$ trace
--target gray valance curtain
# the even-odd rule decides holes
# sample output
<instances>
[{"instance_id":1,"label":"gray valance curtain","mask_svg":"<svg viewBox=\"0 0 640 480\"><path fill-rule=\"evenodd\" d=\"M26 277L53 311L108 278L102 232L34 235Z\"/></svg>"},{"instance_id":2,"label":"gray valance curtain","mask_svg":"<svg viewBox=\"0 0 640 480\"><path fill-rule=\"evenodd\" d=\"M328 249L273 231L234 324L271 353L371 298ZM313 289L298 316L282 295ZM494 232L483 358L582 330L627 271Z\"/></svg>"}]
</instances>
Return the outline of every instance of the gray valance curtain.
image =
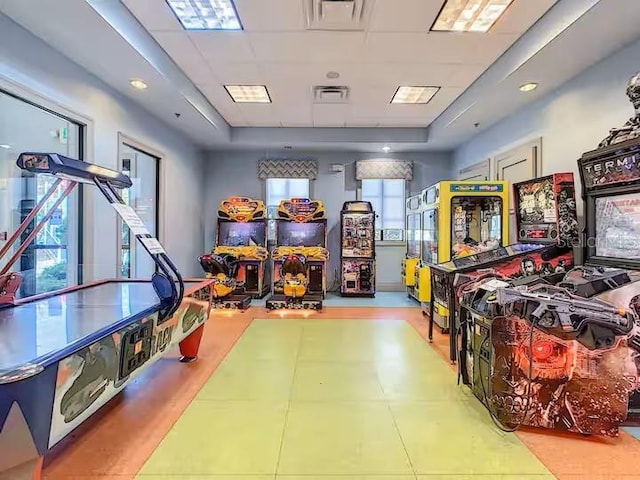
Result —
<instances>
[{"instance_id":1,"label":"gray valance curtain","mask_svg":"<svg viewBox=\"0 0 640 480\"><path fill-rule=\"evenodd\" d=\"M372 159L356 161L356 180L371 179L398 179L411 180L413 175L413 162L400 160L388 159Z\"/></svg>"},{"instance_id":2,"label":"gray valance curtain","mask_svg":"<svg viewBox=\"0 0 640 480\"><path fill-rule=\"evenodd\" d=\"M316 161L312 160L263 160L258 163L258 175L259 179L276 178L307 178L313 180L317 179L318 171L318 166Z\"/></svg>"}]
</instances>

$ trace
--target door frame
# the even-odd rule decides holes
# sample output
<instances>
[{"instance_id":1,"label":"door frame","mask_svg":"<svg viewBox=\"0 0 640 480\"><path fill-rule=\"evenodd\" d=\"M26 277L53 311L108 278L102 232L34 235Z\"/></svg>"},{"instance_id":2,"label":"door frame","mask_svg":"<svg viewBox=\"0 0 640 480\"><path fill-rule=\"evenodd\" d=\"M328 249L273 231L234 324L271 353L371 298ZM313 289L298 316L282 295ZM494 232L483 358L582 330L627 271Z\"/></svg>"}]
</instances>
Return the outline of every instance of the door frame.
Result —
<instances>
[{"instance_id":1,"label":"door frame","mask_svg":"<svg viewBox=\"0 0 640 480\"><path fill-rule=\"evenodd\" d=\"M164 173L163 162L165 155L160 151L120 131L117 136L118 140L117 149L117 170L122 171L122 149L123 145L130 147L156 159L157 170L155 190L156 190L156 229L155 236L161 243L165 235L164 234L164 227L163 214L165 206L161 187L164 183ZM118 216L116 232L116 274L119 279L122 266L121 255L122 241L121 237L122 219ZM133 244L135 240L130 238L130 243ZM130 252L130 261L133 258Z\"/></svg>"}]
</instances>

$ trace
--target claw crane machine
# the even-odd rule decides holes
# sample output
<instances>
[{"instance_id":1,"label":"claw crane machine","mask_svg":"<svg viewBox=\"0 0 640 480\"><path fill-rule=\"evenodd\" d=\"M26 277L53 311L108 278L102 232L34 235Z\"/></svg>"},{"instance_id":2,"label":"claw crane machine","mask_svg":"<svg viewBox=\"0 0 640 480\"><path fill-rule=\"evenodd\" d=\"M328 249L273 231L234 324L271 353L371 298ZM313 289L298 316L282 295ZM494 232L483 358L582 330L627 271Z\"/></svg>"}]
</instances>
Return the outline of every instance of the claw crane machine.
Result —
<instances>
[{"instance_id":1,"label":"claw crane machine","mask_svg":"<svg viewBox=\"0 0 640 480\"><path fill-rule=\"evenodd\" d=\"M414 289L415 283L415 272L421 258L421 252L422 214L421 210L422 204L422 195L418 194L408 198L406 202L406 254L401 263L401 275L402 281L406 289L408 296L419 300Z\"/></svg>"},{"instance_id":2,"label":"claw crane machine","mask_svg":"<svg viewBox=\"0 0 640 480\"><path fill-rule=\"evenodd\" d=\"M442 181L422 191L422 204L421 261L415 272L414 296L421 302L423 314L428 315L431 311L431 266L454 259L497 249L508 239L508 183L504 181ZM443 318L446 324L439 325L442 331L448 330L448 316L440 316L436 310L434 318Z\"/></svg>"}]
</instances>

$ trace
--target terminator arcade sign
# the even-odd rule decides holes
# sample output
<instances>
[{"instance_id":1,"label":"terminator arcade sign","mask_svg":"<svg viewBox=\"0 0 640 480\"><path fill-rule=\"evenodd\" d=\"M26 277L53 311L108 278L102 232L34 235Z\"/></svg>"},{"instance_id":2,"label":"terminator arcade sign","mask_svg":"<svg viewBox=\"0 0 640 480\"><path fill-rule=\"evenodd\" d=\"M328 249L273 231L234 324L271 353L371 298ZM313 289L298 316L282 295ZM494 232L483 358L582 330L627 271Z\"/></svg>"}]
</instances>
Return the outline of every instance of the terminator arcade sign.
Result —
<instances>
[{"instance_id":1,"label":"terminator arcade sign","mask_svg":"<svg viewBox=\"0 0 640 480\"><path fill-rule=\"evenodd\" d=\"M626 183L640 180L640 153L630 152L626 152L616 157L611 157L604 159L597 159L590 161L584 158L581 162L582 172L584 182L586 188L614 185L620 183Z\"/></svg>"}]
</instances>

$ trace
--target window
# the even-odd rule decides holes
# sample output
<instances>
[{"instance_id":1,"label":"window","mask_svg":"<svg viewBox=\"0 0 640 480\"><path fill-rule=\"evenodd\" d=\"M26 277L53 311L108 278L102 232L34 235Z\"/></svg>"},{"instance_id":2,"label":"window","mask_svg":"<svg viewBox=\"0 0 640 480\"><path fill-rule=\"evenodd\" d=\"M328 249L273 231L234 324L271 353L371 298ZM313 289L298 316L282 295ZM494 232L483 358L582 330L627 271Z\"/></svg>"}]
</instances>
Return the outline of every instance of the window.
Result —
<instances>
[{"instance_id":1,"label":"window","mask_svg":"<svg viewBox=\"0 0 640 480\"><path fill-rule=\"evenodd\" d=\"M405 222L405 211L406 191L405 180L401 179L362 179L362 201L370 201L377 215L376 222L377 235L378 239L393 241L402 241L404 236Z\"/></svg>"},{"instance_id":2,"label":"window","mask_svg":"<svg viewBox=\"0 0 640 480\"><path fill-rule=\"evenodd\" d=\"M275 221L277 209L280 201L292 198L310 198L310 180L307 178L266 178L266 203L268 215L268 241L275 241Z\"/></svg>"},{"instance_id":3,"label":"window","mask_svg":"<svg viewBox=\"0 0 640 480\"><path fill-rule=\"evenodd\" d=\"M151 235L157 238L159 183L159 158L121 141L120 148L120 170L132 179L132 188L122 190L123 201L134 209L145 225ZM152 276L156 268L152 258L145 252L143 248L130 233L130 228L119 218L120 228L120 276L124 278L148 278Z\"/></svg>"},{"instance_id":4,"label":"window","mask_svg":"<svg viewBox=\"0 0 640 480\"><path fill-rule=\"evenodd\" d=\"M83 159L83 126L67 118L0 90L0 248L34 207L40 202L55 180L52 176L36 175L17 169L16 160L20 152L35 151L56 153L76 159ZM22 273L23 279L18 295L23 298L75 285L81 282L79 267L82 257L80 228L81 196L81 187L76 187L44 225L42 229L10 270ZM15 244L1 263L2 267L19 245ZM52 197L47 203L52 206L56 199ZM36 222L45 216L40 213ZM22 238L26 238L29 228Z\"/></svg>"}]
</instances>

